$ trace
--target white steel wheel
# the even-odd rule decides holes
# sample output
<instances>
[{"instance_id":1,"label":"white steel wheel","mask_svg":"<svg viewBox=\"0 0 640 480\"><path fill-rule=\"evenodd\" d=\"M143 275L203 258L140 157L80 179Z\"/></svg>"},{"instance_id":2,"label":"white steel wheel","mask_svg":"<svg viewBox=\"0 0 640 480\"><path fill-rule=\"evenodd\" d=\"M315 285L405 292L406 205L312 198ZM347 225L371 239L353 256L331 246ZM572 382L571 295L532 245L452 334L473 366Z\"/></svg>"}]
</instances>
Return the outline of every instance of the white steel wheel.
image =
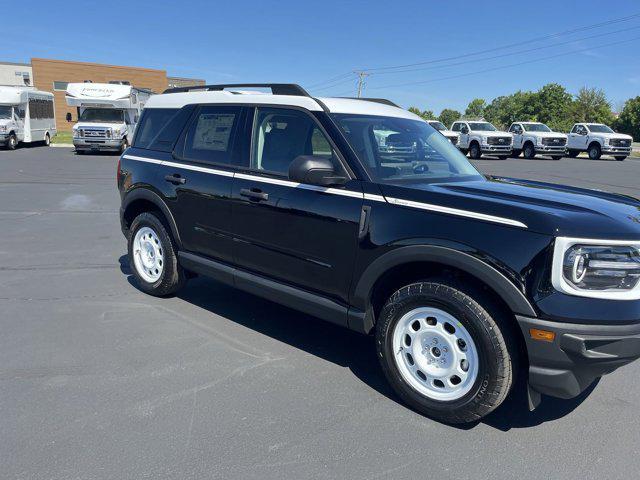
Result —
<instances>
[{"instance_id":1,"label":"white steel wheel","mask_svg":"<svg viewBox=\"0 0 640 480\"><path fill-rule=\"evenodd\" d=\"M478 376L479 364L478 350L469 332L455 317L440 309L429 307L419 307L408 312L400 318L393 329L392 342L395 363L403 379L415 390L429 399L440 401L453 401L461 398L471 390Z\"/></svg>"},{"instance_id":2,"label":"white steel wheel","mask_svg":"<svg viewBox=\"0 0 640 480\"><path fill-rule=\"evenodd\" d=\"M161 242L157 233L150 227L144 226L136 232L133 242L133 257L135 268L142 279L149 283L154 283L159 280L163 272L165 260Z\"/></svg>"}]
</instances>

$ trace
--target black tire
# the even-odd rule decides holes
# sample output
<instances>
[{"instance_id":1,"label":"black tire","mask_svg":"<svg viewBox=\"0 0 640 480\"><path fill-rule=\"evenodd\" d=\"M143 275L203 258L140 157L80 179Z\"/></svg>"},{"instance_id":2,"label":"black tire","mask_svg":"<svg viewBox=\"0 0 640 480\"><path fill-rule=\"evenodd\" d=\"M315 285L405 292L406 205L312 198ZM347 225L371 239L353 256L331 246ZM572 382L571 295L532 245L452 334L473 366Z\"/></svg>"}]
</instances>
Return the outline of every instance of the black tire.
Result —
<instances>
[{"instance_id":1,"label":"black tire","mask_svg":"<svg viewBox=\"0 0 640 480\"><path fill-rule=\"evenodd\" d=\"M614 158L618 161L623 161L628 157L624 156L617 156Z\"/></svg>"},{"instance_id":2,"label":"black tire","mask_svg":"<svg viewBox=\"0 0 640 480\"><path fill-rule=\"evenodd\" d=\"M598 143L593 143L589 146L588 150L588 154L590 159L595 160L599 160L601 157L601 149Z\"/></svg>"},{"instance_id":3,"label":"black tire","mask_svg":"<svg viewBox=\"0 0 640 480\"><path fill-rule=\"evenodd\" d=\"M559 156L555 155L557 156L552 156L550 157L554 160L559 160L563 158L563 156Z\"/></svg>"},{"instance_id":4,"label":"black tire","mask_svg":"<svg viewBox=\"0 0 640 480\"><path fill-rule=\"evenodd\" d=\"M159 296L167 296L175 293L183 287L187 278L184 269L179 265L177 257L177 249L175 243L171 237L162 221L153 213L145 212L137 216L133 221L129 230L128 247L128 255L131 270L137 281L139 288L150 295ZM134 240L138 231L143 227L147 227L153 230L159 240L160 244L161 252L164 258L162 270L158 279L154 282L150 282L143 278L136 265L134 258Z\"/></svg>"},{"instance_id":5,"label":"black tire","mask_svg":"<svg viewBox=\"0 0 640 480\"><path fill-rule=\"evenodd\" d=\"M50 144L50 137L49 133L46 133L45 136L44 142L44 146L49 146Z\"/></svg>"},{"instance_id":6,"label":"black tire","mask_svg":"<svg viewBox=\"0 0 640 480\"><path fill-rule=\"evenodd\" d=\"M535 153L535 148L533 144L529 142L528 142L524 145L523 152L524 158L528 159L532 159L535 157L536 151Z\"/></svg>"},{"instance_id":7,"label":"black tire","mask_svg":"<svg viewBox=\"0 0 640 480\"><path fill-rule=\"evenodd\" d=\"M474 141L474 142L471 143L469 150L469 154L470 158L475 159L480 159L482 154L480 147L478 143Z\"/></svg>"},{"instance_id":8,"label":"black tire","mask_svg":"<svg viewBox=\"0 0 640 480\"><path fill-rule=\"evenodd\" d=\"M569 150L568 152L568 156L571 158L576 158L580 153L580 151L576 150Z\"/></svg>"},{"instance_id":9,"label":"black tire","mask_svg":"<svg viewBox=\"0 0 640 480\"><path fill-rule=\"evenodd\" d=\"M521 155L522 151L518 149L514 149L512 152L512 157L519 157Z\"/></svg>"},{"instance_id":10,"label":"black tire","mask_svg":"<svg viewBox=\"0 0 640 480\"><path fill-rule=\"evenodd\" d=\"M475 291L468 286L460 287L450 280L436 279L405 286L393 294L384 305L376 326L376 344L377 352L384 374L395 391L404 402L418 412L447 423L467 423L477 421L491 412L505 400L513 385L518 359L516 342L506 320L481 291ZM476 345L479 361L477 377L470 390L460 398L448 401L435 400L421 393L406 381L398 368L393 347L393 331L399 320L407 313L422 306L437 308L455 317L468 331Z\"/></svg>"},{"instance_id":11,"label":"black tire","mask_svg":"<svg viewBox=\"0 0 640 480\"><path fill-rule=\"evenodd\" d=\"M9 150L15 150L17 147L18 142L17 139L16 135L13 133L11 133L7 141L6 148Z\"/></svg>"}]
</instances>

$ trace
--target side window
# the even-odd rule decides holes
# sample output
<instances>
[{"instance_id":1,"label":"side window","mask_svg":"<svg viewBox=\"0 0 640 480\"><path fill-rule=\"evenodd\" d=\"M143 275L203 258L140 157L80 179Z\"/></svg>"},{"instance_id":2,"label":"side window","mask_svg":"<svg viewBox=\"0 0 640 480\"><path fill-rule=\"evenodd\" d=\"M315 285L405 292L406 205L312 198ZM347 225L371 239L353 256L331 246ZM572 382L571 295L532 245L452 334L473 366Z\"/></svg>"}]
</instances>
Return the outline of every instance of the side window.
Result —
<instances>
[{"instance_id":1,"label":"side window","mask_svg":"<svg viewBox=\"0 0 640 480\"><path fill-rule=\"evenodd\" d=\"M459 123L454 123L452 127L452 131L459 132L461 129L461 124Z\"/></svg>"},{"instance_id":2,"label":"side window","mask_svg":"<svg viewBox=\"0 0 640 480\"><path fill-rule=\"evenodd\" d=\"M512 124L509 130L509 132L514 133L516 133L519 129L517 124Z\"/></svg>"},{"instance_id":3,"label":"side window","mask_svg":"<svg viewBox=\"0 0 640 480\"><path fill-rule=\"evenodd\" d=\"M178 109L159 108L157 109L145 109L134 137L133 146L137 148L149 149L152 143L163 129L176 114Z\"/></svg>"},{"instance_id":4,"label":"side window","mask_svg":"<svg viewBox=\"0 0 640 480\"><path fill-rule=\"evenodd\" d=\"M301 155L319 155L333 158L337 168L341 169L329 141L310 116L301 111L275 108L258 108L255 119L253 137L253 151L251 168L285 176L288 176L289 166L294 159Z\"/></svg>"},{"instance_id":5,"label":"side window","mask_svg":"<svg viewBox=\"0 0 640 480\"><path fill-rule=\"evenodd\" d=\"M233 145L241 114L241 107L229 106L203 106L198 111L190 126L185 139L184 152L184 157L189 160L220 164L231 164Z\"/></svg>"}]
</instances>

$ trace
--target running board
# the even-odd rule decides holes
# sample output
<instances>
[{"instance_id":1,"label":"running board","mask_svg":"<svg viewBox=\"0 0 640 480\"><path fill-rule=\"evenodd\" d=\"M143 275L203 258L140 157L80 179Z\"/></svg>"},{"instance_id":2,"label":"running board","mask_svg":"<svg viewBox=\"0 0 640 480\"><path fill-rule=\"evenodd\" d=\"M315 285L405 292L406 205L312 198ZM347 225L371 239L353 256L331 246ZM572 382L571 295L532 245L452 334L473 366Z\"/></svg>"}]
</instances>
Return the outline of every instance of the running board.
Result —
<instances>
[{"instance_id":1,"label":"running board","mask_svg":"<svg viewBox=\"0 0 640 480\"><path fill-rule=\"evenodd\" d=\"M226 284L263 298L267 299L305 313L309 314L338 325L347 327L347 307L339 303L322 296L281 283L196 254L184 252L178 252L178 258L181 265L186 269L212 278Z\"/></svg>"}]
</instances>

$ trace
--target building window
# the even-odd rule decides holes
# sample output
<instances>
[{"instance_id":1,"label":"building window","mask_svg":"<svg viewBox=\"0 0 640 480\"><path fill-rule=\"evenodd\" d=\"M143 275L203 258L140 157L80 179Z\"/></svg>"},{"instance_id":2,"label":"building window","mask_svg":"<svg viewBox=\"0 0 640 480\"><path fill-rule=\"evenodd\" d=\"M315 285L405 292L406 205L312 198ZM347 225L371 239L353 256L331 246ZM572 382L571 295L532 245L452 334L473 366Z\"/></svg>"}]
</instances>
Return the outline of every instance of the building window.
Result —
<instances>
[{"instance_id":1,"label":"building window","mask_svg":"<svg viewBox=\"0 0 640 480\"><path fill-rule=\"evenodd\" d=\"M53 89L56 91L66 91L67 87L69 82L61 81L54 81L53 84Z\"/></svg>"}]
</instances>

